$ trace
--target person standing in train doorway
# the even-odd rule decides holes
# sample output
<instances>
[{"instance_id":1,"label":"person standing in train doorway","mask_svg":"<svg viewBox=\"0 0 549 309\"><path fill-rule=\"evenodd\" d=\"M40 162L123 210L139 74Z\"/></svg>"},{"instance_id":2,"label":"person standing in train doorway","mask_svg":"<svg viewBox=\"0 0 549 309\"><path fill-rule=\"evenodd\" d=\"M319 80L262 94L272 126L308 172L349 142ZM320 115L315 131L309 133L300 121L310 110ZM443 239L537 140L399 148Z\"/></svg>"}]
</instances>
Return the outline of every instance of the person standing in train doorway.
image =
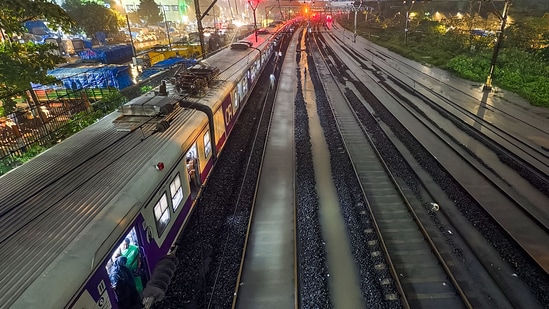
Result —
<instances>
[{"instance_id":1,"label":"person standing in train doorway","mask_svg":"<svg viewBox=\"0 0 549 309\"><path fill-rule=\"evenodd\" d=\"M131 272L133 274L137 289L140 293L143 289L142 281L140 274L140 257L139 248L135 245L131 244L130 238L125 238L125 239L120 249L119 255L127 258L126 266Z\"/></svg>"},{"instance_id":2,"label":"person standing in train doorway","mask_svg":"<svg viewBox=\"0 0 549 309\"><path fill-rule=\"evenodd\" d=\"M141 308L141 301L139 293L136 288L134 279L131 271L126 266L127 258L123 256L119 256L114 262L111 267L109 279L116 294L119 308L130 309L134 309Z\"/></svg>"}]
</instances>

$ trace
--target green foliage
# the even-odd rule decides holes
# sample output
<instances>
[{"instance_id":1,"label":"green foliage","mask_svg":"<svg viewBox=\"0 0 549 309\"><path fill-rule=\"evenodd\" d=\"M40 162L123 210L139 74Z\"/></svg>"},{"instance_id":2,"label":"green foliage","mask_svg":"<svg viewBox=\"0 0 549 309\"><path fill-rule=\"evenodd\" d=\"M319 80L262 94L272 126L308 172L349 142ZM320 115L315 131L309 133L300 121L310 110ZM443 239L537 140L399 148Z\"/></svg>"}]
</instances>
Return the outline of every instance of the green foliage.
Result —
<instances>
[{"instance_id":1,"label":"green foliage","mask_svg":"<svg viewBox=\"0 0 549 309\"><path fill-rule=\"evenodd\" d=\"M0 94L5 108L4 112L9 113L13 111L15 106L14 102L4 98L18 92L23 91L29 88L30 82L39 83L46 83L53 82L54 78L47 76L47 70L52 69L59 63L65 60L51 52L58 48L50 44L19 43L6 40L0 44ZM2 29L9 38L24 32L23 23L27 21L42 19L47 20L52 29L59 27L67 31L74 25L74 21L62 8L48 0L3 0L0 9L0 24Z\"/></svg>"},{"instance_id":2,"label":"green foliage","mask_svg":"<svg viewBox=\"0 0 549 309\"><path fill-rule=\"evenodd\" d=\"M65 139L87 127L93 124L99 119L105 115L103 111L99 110L95 110L97 111L89 112L84 111L73 115L65 125L55 132L56 136L55 137L57 140L61 140Z\"/></svg>"},{"instance_id":3,"label":"green foliage","mask_svg":"<svg viewBox=\"0 0 549 309\"><path fill-rule=\"evenodd\" d=\"M493 83L505 89L516 93L529 100L533 105L549 107L549 66L546 62L542 61L530 53L516 49L504 49L499 53L498 62L493 77ZM455 72L460 76L473 81L482 82L486 79L490 66L491 54L487 53L475 55L461 55L454 57L448 64L448 68Z\"/></svg>"},{"instance_id":4,"label":"green foliage","mask_svg":"<svg viewBox=\"0 0 549 309\"><path fill-rule=\"evenodd\" d=\"M70 17L63 9L51 1L49 0L3 0L0 7L0 23L1 27L10 38L13 35L25 32L23 25L23 23L27 21L43 19L49 21L49 26L53 29L60 27L67 32L74 24L74 21Z\"/></svg>"},{"instance_id":5,"label":"green foliage","mask_svg":"<svg viewBox=\"0 0 549 309\"><path fill-rule=\"evenodd\" d=\"M144 86L140 88L142 94L146 93L152 90L154 88L151 86Z\"/></svg>"},{"instance_id":6,"label":"green foliage","mask_svg":"<svg viewBox=\"0 0 549 309\"><path fill-rule=\"evenodd\" d=\"M46 148L38 144L33 144L35 145L31 145L30 147L23 155L19 156L18 157L18 161L21 163L27 162L28 161L45 150L46 150Z\"/></svg>"},{"instance_id":7,"label":"green foliage","mask_svg":"<svg viewBox=\"0 0 549 309\"><path fill-rule=\"evenodd\" d=\"M506 46L511 46L515 48L520 48L529 51L537 50L543 46L544 37L549 29L549 18L539 18L518 16L505 32L507 34L504 42Z\"/></svg>"},{"instance_id":8,"label":"green foliage","mask_svg":"<svg viewBox=\"0 0 549 309\"><path fill-rule=\"evenodd\" d=\"M77 29L81 30L90 36L92 36L97 32L102 31L110 33L117 33L122 26L124 26L125 20L119 13L112 9L105 8L104 6L95 3L87 2L89 3L81 4L71 3L68 10L69 15L77 21L76 25Z\"/></svg>"},{"instance_id":9,"label":"green foliage","mask_svg":"<svg viewBox=\"0 0 549 309\"><path fill-rule=\"evenodd\" d=\"M490 66L494 45L494 36L485 36L471 35L466 29L472 29L482 22L476 17L468 22L461 20L455 20L454 30L442 31L440 23L428 22L424 21L411 25L407 43L404 43L404 36L402 24L386 21L382 24L372 22L359 24L357 31L375 43L385 47L410 59L420 62L426 62L451 71L464 78L481 83L486 81ZM549 107L549 39L549 18L521 18L518 23L509 27L502 48L499 53L494 73L492 77L494 85L516 93L529 100L533 105ZM353 29L353 22L343 17L339 22L348 29ZM484 22L491 25L490 20Z\"/></svg>"},{"instance_id":10,"label":"green foliage","mask_svg":"<svg viewBox=\"0 0 549 309\"><path fill-rule=\"evenodd\" d=\"M16 109L17 102L12 96L8 96L1 99L3 110L3 114L6 115L15 111ZM2 88L1 86L3 85L0 85L0 92L2 92Z\"/></svg>"},{"instance_id":11,"label":"green foliage","mask_svg":"<svg viewBox=\"0 0 549 309\"><path fill-rule=\"evenodd\" d=\"M481 55L472 57L467 55L459 55L449 61L447 65L447 68L455 72L460 76L467 79L474 81L481 82L485 80L490 64L488 58L480 56Z\"/></svg>"},{"instance_id":12,"label":"green foliage","mask_svg":"<svg viewBox=\"0 0 549 309\"><path fill-rule=\"evenodd\" d=\"M56 132L56 139L61 140L66 138L91 125L106 115L110 113L127 101L127 99L119 92L111 92L103 97L103 98L94 105L92 112L85 111L74 114L63 127Z\"/></svg>"},{"instance_id":13,"label":"green foliage","mask_svg":"<svg viewBox=\"0 0 549 309\"><path fill-rule=\"evenodd\" d=\"M117 92L111 92L107 94L99 101L97 105L96 104L97 109L100 109L106 114L110 113L123 104L127 102L127 98L120 93L121 92L115 91Z\"/></svg>"},{"instance_id":14,"label":"green foliage","mask_svg":"<svg viewBox=\"0 0 549 309\"><path fill-rule=\"evenodd\" d=\"M2 175L6 173L12 169L16 166L11 158L7 157L6 157L0 160L0 175Z\"/></svg>"},{"instance_id":15,"label":"green foliage","mask_svg":"<svg viewBox=\"0 0 549 309\"><path fill-rule=\"evenodd\" d=\"M38 144L34 144L27 148L27 150L24 154L11 157L7 157L0 160L0 176L6 173L12 169L28 161L45 150L46 148Z\"/></svg>"},{"instance_id":16,"label":"green foliage","mask_svg":"<svg viewBox=\"0 0 549 309\"><path fill-rule=\"evenodd\" d=\"M93 124L106 115L114 111L118 107L127 101L127 98L125 97L117 91L113 91L103 97L101 101L95 105L93 111L83 111L74 115L60 128L54 132L52 143L58 142L69 137L87 127ZM47 149L46 148L37 144L36 144L26 149L26 151L23 155L5 158L0 161L0 176L13 168L22 164Z\"/></svg>"},{"instance_id":17,"label":"green foliage","mask_svg":"<svg viewBox=\"0 0 549 309\"><path fill-rule=\"evenodd\" d=\"M5 112L8 113L12 112L15 105L13 101L5 98L17 92L23 91L29 88L31 82L36 83L46 84L54 82L55 78L47 75L47 70L55 68L57 64L65 61L62 57L52 54L50 50L57 48L50 44L36 44L32 42L25 43L13 42L14 43L4 42L0 47L0 97L5 104Z\"/></svg>"},{"instance_id":18,"label":"green foliage","mask_svg":"<svg viewBox=\"0 0 549 309\"><path fill-rule=\"evenodd\" d=\"M544 47L539 50L539 54L548 64L549 62L549 32L545 33L544 32L542 39L542 43L543 43L545 47Z\"/></svg>"},{"instance_id":19,"label":"green foliage","mask_svg":"<svg viewBox=\"0 0 549 309\"><path fill-rule=\"evenodd\" d=\"M141 20L145 20L148 25L153 25L158 23L164 20L163 16L159 7L154 0L140 0L139 6L137 12Z\"/></svg>"}]
</instances>

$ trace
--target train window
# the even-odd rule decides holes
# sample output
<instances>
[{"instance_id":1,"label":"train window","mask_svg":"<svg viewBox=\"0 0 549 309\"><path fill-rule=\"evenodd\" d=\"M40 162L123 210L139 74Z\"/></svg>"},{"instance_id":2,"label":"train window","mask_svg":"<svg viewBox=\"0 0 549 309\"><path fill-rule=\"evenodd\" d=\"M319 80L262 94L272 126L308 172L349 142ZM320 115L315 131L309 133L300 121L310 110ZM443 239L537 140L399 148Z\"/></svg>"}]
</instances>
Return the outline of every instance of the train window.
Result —
<instances>
[{"instance_id":1,"label":"train window","mask_svg":"<svg viewBox=\"0 0 549 309\"><path fill-rule=\"evenodd\" d=\"M249 73L248 72L250 71L247 71L246 78L244 78L240 81L239 86L239 96L240 98L244 98L247 93L248 87L248 80L247 78Z\"/></svg>"},{"instance_id":2,"label":"train window","mask_svg":"<svg viewBox=\"0 0 549 309\"><path fill-rule=\"evenodd\" d=\"M183 199L183 194L180 177L180 174L178 173L170 184L170 191L172 199L172 203L173 211L175 212Z\"/></svg>"},{"instance_id":3,"label":"train window","mask_svg":"<svg viewBox=\"0 0 549 309\"><path fill-rule=\"evenodd\" d=\"M233 100L234 108L235 112L238 108L239 106L238 94L238 91L234 91L233 96Z\"/></svg>"},{"instance_id":4,"label":"train window","mask_svg":"<svg viewBox=\"0 0 549 309\"><path fill-rule=\"evenodd\" d=\"M245 80L243 77L238 84L238 94L239 100L244 97L245 92L243 88L244 86Z\"/></svg>"},{"instance_id":5,"label":"train window","mask_svg":"<svg viewBox=\"0 0 549 309\"><path fill-rule=\"evenodd\" d=\"M254 72L254 79L255 81L255 76L260 72L261 68L261 63L262 62L258 61L257 60Z\"/></svg>"},{"instance_id":6,"label":"train window","mask_svg":"<svg viewBox=\"0 0 549 309\"><path fill-rule=\"evenodd\" d=\"M249 76L251 81L255 80L256 73L257 69L257 66L255 65L251 67L249 71ZM256 64L259 63L259 59L256 63Z\"/></svg>"},{"instance_id":7,"label":"train window","mask_svg":"<svg viewBox=\"0 0 549 309\"><path fill-rule=\"evenodd\" d=\"M203 140L204 142L204 153L206 158L208 158L209 157L212 150L211 148L210 135L209 131L205 132Z\"/></svg>"},{"instance_id":8,"label":"train window","mask_svg":"<svg viewBox=\"0 0 549 309\"><path fill-rule=\"evenodd\" d=\"M168 224L170 219L170 213L168 209L168 201L165 192L160 199L156 204L154 207L154 212L156 224L157 231L159 236L161 235Z\"/></svg>"}]
</instances>

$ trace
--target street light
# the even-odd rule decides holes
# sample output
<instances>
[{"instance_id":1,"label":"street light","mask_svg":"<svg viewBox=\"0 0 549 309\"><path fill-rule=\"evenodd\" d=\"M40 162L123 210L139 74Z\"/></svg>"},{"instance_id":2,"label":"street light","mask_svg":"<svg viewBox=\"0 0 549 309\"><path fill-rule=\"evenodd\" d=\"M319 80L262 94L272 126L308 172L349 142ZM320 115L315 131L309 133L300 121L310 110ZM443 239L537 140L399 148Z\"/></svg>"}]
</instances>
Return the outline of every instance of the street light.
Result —
<instances>
[{"instance_id":1,"label":"street light","mask_svg":"<svg viewBox=\"0 0 549 309\"><path fill-rule=\"evenodd\" d=\"M406 17L405 24L405 38L404 43L407 44L408 34L408 27L410 15L410 11L412 8L415 2L416 1L412 0L409 8L406 7L406 1L403 1L404 6L406 9L406 14L405 19Z\"/></svg>"},{"instance_id":2,"label":"street light","mask_svg":"<svg viewBox=\"0 0 549 309\"><path fill-rule=\"evenodd\" d=\"M115 2L118 8L120 9L118 9L120 13L121 14L125 15L125 17L128 29L130 40L130 41L132 48L132 59L134 62L135 64L136 60L135 59L136 55L136 51L132 35L130 23L128 15L126 10L122 3L122 0L118 0Z\"/></svg>"},{"instance_id":3,"label":"street light","mask_svg":"<svg viewBox=\"0 0 549 309\"><path fill-rule=\"evenodd\" d=\"M258 41L257 27L256 14L256 10L258 6L259 2L259 0L248 0L248 3L252 9L253 13L254 21L254 26L255 38L256 44ZM255 6L252 4L255 3Z\"/></svg>"}]
</instances>

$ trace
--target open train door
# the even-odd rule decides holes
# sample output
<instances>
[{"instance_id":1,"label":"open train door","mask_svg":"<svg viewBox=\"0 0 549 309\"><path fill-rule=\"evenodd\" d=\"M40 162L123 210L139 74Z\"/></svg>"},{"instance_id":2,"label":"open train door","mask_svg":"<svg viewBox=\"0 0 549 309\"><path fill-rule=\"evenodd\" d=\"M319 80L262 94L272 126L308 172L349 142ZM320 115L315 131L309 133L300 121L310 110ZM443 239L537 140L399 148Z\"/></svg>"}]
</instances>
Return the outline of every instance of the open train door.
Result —
<instances>
[{"instance_id":1,"label":"open train door","mask_svg":"<svg viewBox=\"0 0 549 309\"><path fill-rule=\"evenodd\" d=\"M116 248L112 253L106 267L110 282L117 296L117 302L119 306L130 301L128 298L133 298L136 296L126 292L135 288L138 297L143 290L149 278L146 253L142 247L136 231L136 227L133 227L121 240ZM122 256L125 259L121 260Z\"/></svg>"},{"instance_id":2,"label":"open train door","mask_svg":"<svg viewBox=\"0 0 549 309\"><path fill-rule=\"evenodd\" d=\"M191 196L193 199L197 196L199 189L201 185L200 168L200 162L197 150L196 142L188 151L185 155L187 168L189 184L190 186Z\"/></svg>"}]
</instances>

